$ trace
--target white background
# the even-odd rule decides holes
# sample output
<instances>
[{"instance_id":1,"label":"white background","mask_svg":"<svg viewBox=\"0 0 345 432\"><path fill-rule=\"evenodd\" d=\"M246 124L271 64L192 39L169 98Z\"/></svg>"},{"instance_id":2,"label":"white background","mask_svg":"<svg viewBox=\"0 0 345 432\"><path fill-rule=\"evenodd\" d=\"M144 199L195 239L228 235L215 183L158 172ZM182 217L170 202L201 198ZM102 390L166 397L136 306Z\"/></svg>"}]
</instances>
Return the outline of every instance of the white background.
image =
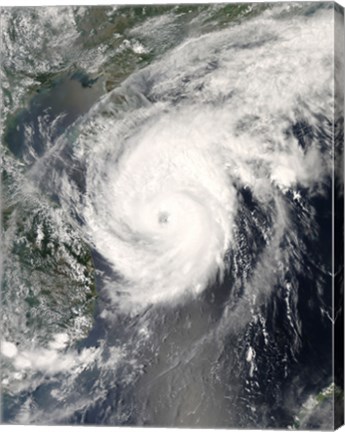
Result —
<instances>
[{"instance_id":1,"label":"white background","mask_svg":"<svg viewBox=\"0 0 345 432\"><path fill-rule=\"evenodd\" d=\"M0 0L0 6L42 6L65 5L88 5L125 4L144 4L153 3L157 4L168 3L208 3L215 2L220 3L225 1L222 0L215 1L213 0L156 0L126 0L118 1L104 0L100 1L94 0L88 0L70 1L66 0L40 1L21 0L23 1ZM148 428L127 428L123 427L119 428L113 427L103 427L106 432L162 432L178 432L184 430L178 429ZM48 426L19 426L15 425L11 426L7 425L0 425L0 432L44 432ZM49 432L94 432L100 429L99 427L87 426L49 426ZM237 0L237 2L246 2L250 3L254 0ZM338 3L345 7L345 0L339 0ZM345 425L338 431L345 432ZM257 430L246 430L249 432L260 432ZM264 2L264 0L256 0L256 2ZM198 432L197 428L192 430L192 431ZM232 431L239 432L233 428ZM207 430L204 429L200 432L207 431ZM218 428L217 432L222 432ZM279 0L270 0L274 2ZM230 0L227 2L235 2Z\"/></svg>"}]
</instances>

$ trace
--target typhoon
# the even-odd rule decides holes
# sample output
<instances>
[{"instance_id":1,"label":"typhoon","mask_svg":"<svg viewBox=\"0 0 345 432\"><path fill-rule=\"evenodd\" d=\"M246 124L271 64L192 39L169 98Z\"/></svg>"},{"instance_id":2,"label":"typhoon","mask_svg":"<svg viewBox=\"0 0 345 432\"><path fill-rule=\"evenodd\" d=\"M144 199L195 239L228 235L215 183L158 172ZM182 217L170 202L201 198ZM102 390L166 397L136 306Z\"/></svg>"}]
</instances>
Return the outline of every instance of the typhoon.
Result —
<instances>
[{"instance_id":1,"label":"typhoon","mask_svg":"<svg viewBox=\"0 0 345 432\"><path fill-rule=\"evenodd\" d=\"M323 34L331 34L331 21L318 16L310 23L297 20L272 22L269 13L254 22L186 41L151 66L135 74L103 100L80 127L82 134L74 145L78 155L83 149L82 161L85 178L85 192L80 196L71 177L64 174L59 194L84 222L82 229L94 245L119 275L120 280L111 282L110 291L122 293L120 302L142 307L159 302L171 302L187 295L196 295L214 282L216 276L231 270L225 260L226 253L236 255L240 247L235 225L250 216L241 198L241 190L247 190L263 213L270 215L270 228L258 227L269 248L270 236L277 241L289 227L289 218L283 196L290 190L298 196L298 188L322 191L324 177L331 169L328 153L323 155L322 143L311 135L304 149L291 131L292 125L303 122L316 129L322 116L325 120L332 117L332 38L325 38ZM80 202L69 201L76 195Z\"/></svg>"},{"instance_id":2,"label":"typhoon","mask_svg":"<svg viewBox=\"0 0 345 432\"><path fill-rule=\"evenodd\" d=\"M48 63L36 64L35 74L50 68L55 80L31 109L51 104L31 131L25 116L21 148L14 132L7 134L6 170L18 173L8 191L17 191L10 197L11 207L39 208L36 232L32 234L36 250L53 246L58 257L45 276L56 296L47 308L69 316L60 325L25 329L32 339L24 340L6 323L3 355L10 363L5 381L11 400L6 409L7 421L37 423L270 428L327 428L332 408L328 394L333 388L331 360L331 302L330 223L334 132L343 119L334 104L335 81L343 66L335 56L334 28L341 15L328 3L278 3L274 5L232 5L229 10L220 5L206 6L147 8L139 15L139 8L64 8L66 35L53 26L54 8L44 8L40 19L46 32L51 31L61 40L49 39L56 54L46 53ZM85 322L84 302L65 305L63 292L72 286L64 262L79 291L89 286L86 299L90 302L93 283L97 294L91 324ZM22 24L17 43L23 43L29 28L40 31L33 14L4 15L5 28L10 29L11 19ZM37 280L7 270L8 286L43 285L44 261L40 262ZM18 76L24 71L21 57L15 60L10 38L5 31L4 42L7 58L15 63ZM72 105L61 101L59 86L75 96ZM16 242L13 218L6 233L7 243ZM98 29L84 46L82 41L91 26ZM19 301L8 309L13 316L20 307ZM51 223L47 240L43 216ZM12 294L9 287L3 296L9 305ZM55 270L67 280L52 279ZM32 47L42 56L43 45ZM15 108L8 103L8 115Z\"/></svg>"}]
</instances>

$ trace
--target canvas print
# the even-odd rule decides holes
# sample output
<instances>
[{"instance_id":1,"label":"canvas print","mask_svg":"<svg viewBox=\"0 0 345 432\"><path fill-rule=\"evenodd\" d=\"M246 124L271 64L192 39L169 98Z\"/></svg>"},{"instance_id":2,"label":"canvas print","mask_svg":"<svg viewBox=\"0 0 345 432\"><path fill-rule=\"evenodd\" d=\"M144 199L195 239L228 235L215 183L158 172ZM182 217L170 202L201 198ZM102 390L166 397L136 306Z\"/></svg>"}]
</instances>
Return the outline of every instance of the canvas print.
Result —
<instances>
[{"instance_id":1,"label":"canvas print","mask_svg":"<svg viewBox=\"0 0 345 432\"><path fill-rule=\"evenodd\" d=\"M344 10L334 2L277 2L271 3L169 4L1 8L1 227L1 420L2 424L132 426L249 429L331 430L343 424L343 268Z\"/></svg>"}]
</instances>

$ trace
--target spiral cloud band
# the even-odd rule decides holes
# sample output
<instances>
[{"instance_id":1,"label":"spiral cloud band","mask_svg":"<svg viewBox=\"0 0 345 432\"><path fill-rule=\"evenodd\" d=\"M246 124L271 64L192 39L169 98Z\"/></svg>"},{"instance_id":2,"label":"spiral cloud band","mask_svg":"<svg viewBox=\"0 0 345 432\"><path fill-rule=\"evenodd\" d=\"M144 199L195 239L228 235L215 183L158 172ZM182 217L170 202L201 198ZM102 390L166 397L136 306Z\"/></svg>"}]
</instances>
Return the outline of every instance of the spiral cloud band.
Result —
<instances>
[{"instance_id":1,"label":"spiral cloud band","mask_svg":"<svg viewBox=\"0 0 345 432\"><path fill-rule=\"evenodd\" d=\"M248 189L260 208L274 216L274 223L263 235L268 243L278 232L283 233L290 223L281 198L289 191L298 196L298 188L322 189L323 178L329 171L317 130L320 118L330 118L332 114L331 62L332 40L321 35L330 33L331 20L325 19L325 11L310 22L298 17L287 21L272 18L280 13L279 8L264 12L259 18L228 29L189 40L149 67L132 75L123 85L104 98L79 125L80 133L72 151L73 158L85 168L85 193L81 195L71 175L65 173L59 181L61 192L70 209L72 204L83 223L82 228L99 253L108 261L118 276L111 284L111 290L122 306L139 308L160 302L169 302L202 292L212 280L230 270L226 255L237 253L243 240L236 236L236 227L244 212L239 191ZM303 149L290 128L298 122L306 122L314 132Z\"/></svg>"}]
</instances>

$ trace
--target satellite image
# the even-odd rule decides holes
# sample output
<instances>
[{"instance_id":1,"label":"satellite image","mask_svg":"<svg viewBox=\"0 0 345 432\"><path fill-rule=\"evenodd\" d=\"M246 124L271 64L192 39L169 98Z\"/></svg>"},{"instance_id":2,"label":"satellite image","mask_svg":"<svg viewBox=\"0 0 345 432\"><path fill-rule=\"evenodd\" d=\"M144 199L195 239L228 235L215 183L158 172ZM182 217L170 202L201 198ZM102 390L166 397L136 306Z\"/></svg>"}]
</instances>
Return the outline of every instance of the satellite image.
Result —
<instances>
[{"instance_id":1,"label":"satellite image","mask_svg":"<svg viewBox=\"0 0 345 432\"><path fill-rule=\"evenodd\" d=\"M119 6L1 7L1 159L2 182L1 393L2 423L11 424L152 426L195 428L266 428L330 430L343 423L342 333L338 318L343 316L343 95L343 8L331 2L194 4Z\"/></svg>"}]
</instances>

